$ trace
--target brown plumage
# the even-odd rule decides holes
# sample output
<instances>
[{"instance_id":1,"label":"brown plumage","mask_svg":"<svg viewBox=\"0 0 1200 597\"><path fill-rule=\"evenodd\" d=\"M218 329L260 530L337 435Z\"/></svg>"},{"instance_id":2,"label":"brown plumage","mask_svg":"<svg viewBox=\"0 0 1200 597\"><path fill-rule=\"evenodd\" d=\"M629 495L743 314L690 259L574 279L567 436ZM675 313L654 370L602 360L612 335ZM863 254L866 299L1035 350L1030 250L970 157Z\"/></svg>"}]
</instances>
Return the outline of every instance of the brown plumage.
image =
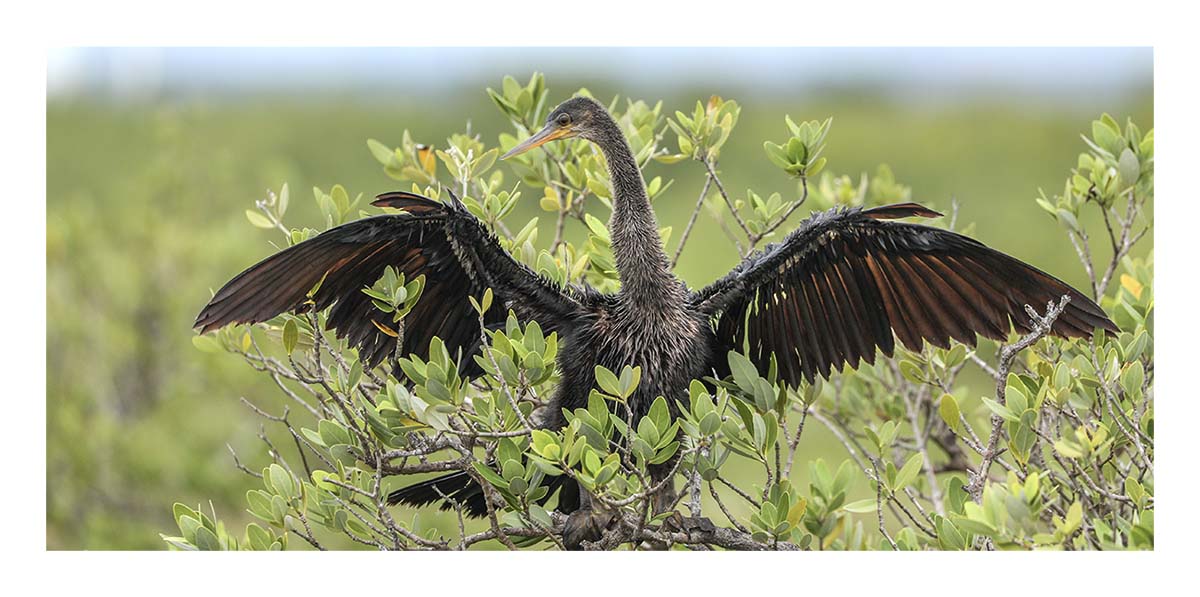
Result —
<instances>
[{"instance_id":1,"label":"brown plumage","mask_svg":"<svg viewBox=\"0 0 1200 597\"><path fill-rule=\"evenodd\" d=\"M909 217L937 217L942 214L911 203L864 210L855 209L833 210L814 215L781 242L745 259L733 272L692 297L697 309L716 318L717 341L730 348L749 341L751 359L764 371L774 353L784 381L795 385L865 361L873 364L877 348L891 357L896 336L909 350L920 351L924 341L945 349L954 340L974 346L977 335L1003 341L1013 326L1022 334L1033 330L1023 305L1040 308L1066 294L1072 299L1052 328L1054 334L1066 337L1090 336L1095 328L1118 331L1098 305L1057 278L962 235L933 227L889 221Z\"/></svg>"}]
</instances>

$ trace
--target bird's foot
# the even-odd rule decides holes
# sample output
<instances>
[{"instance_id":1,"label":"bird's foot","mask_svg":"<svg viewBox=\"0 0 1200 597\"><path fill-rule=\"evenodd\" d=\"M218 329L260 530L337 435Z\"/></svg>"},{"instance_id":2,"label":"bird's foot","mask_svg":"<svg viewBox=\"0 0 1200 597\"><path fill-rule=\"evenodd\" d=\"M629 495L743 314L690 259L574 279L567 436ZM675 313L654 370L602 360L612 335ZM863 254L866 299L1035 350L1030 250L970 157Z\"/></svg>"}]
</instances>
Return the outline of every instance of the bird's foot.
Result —
<instances>
[{"instance_id":1,"label":"bird's foot","mask_svg":"<svg viewBox=\"0 0 1200 597\"><path fill-rule=\"evenodd\" d=\"M569 550L582 550L584 542L595 542L600 540L605 532L616 519L615 515L611 512L594 509L580 509L569 514L565 521L563 529L563 544Z\"/></svg>"},{"instance_id":2,"label":"bird's foot","mask_svg":"<svg viewBox=\"0 0 1200 597\"><path fill-rule=\"evenodd\" d=\"M710 533L716 530L715 524L705 517L685 517L680 512L676 511L671 513L663 522L663 530L670 532L681 532L690 534L694 532L705 533Z\"/></svg>"}]
</instances>

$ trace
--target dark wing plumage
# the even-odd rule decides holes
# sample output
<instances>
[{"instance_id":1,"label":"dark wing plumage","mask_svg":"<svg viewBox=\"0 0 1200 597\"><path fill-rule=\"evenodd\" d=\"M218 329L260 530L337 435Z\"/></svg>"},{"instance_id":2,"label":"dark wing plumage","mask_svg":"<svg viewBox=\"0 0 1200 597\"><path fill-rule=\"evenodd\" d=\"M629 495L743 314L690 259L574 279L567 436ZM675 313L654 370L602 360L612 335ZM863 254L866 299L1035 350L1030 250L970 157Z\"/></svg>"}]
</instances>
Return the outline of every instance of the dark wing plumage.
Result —
<instances>
[{"instance_id":1,"label":"dark wing plumage","mask_svg":"<svg viewBox=\"0 0 1200 597\"><path fill-rule=\"evenodd\" d=\"M1042 311L1048 302L1069 294L1072 299L1051 330L1064 337L1089 337L1095 328L1117 330L1098 305L1057 278L962 235L932 227L884 220L942 215L916 204L909 203L864 210L832 210L814 215L781 242L747 258L727 276L692 296L694 307L716 318L716 338L724 350L747 348L759 369L765 371L774 352L781 378L792 385L840 370L845 362L856 368L861 361L874 363L877 348L891 357L895 337L911 350L920 350L924 341L946 348L951 338L973 346L977 335L999 340L1007 337L1011 325L1024 334L1032 329L1024 304Z\"/></svg>"},{"instance_id":2,"label":"dark wing plumage","mask_svg":"<svg viewBox=\"0 0 1200 597\"><path fill-rule=\"evenodd\" d=\"M481 223L458 205L445 204L413 194L400 192L381 195L374 205L401 209L403 214L376 216L344 224L282 251L245 270L222 287L198 316L194 325L203 333L229 324L263 322L283 312L330 308L327 326L359 349L360 359L373 367L395 351L397 338L380 330L380 325L395 329L391 316L378 310L362 289L374 285L389 264L410 279L426 275L424 294L404 320L402 353L426 356L432 337L440 337L452 353L471 354L478 346L480 335L478 317L467 297L480 297L488 287L493 288L498 300L485 316L485 325L502 325L510 307L522 317L535 318L547 329L566 321L577 304L571 293L541 278L507 254ZM463 372L469 375L477 368L472 359L465 359Z\"/></svg>"}]
</instances>

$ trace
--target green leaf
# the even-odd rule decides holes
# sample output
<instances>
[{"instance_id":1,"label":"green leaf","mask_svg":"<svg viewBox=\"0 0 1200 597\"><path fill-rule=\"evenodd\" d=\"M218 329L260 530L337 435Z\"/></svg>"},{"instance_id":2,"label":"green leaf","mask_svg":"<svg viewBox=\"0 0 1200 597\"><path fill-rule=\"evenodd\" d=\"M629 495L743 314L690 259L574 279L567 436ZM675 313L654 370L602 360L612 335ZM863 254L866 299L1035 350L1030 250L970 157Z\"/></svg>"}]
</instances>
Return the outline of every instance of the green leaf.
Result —
<instances>
[{"instance_id":1,"label":"green leaf","mask_svg":"<svg viewBox=\"0 0 1200 597\"><path fill-rule=\"evenodd\" d=\"M620 397L628 399L636 389L640 383L641 375L641 367L633 367L625 366L622 371L619 380ZM666 409L665 401L662 408Z\"/></svg>"},{"instance_id":2,"label":"green leaf","mask_svg":"<svg viewBox=\"0 0 1200 597\"><path fill-rule=\"evenodd\" d=\"M985 522L979 520L975 520L965 517L955 515L951 517L956 527L960 528L968 532L993 538L996 534L996 529L991 525Z\"/></svg>"},{"instance_id":3,"label":"green leaf","mask_svg":"<svg viewBox=\"0 0 1200 597\"><path fill-rule=\"evenodd\" d=\"M284 326L282 336L282 340L284 348L288 355L292 354L298 342L298 327L295 319L288 319Z\"/></svg>"},{"instance_id":4,"label":"green leaf","mask_svg":"<svg viewBox=\"0 0 1200 597\"><path fill-rule=\"evenodd\" d=\"M1140 174L1140 166L1139 161L1136 155L1130 148L1126 147L1121 153L1118 162L1118 172L1123 183L1127 186L1133 186L1137 181Z\"/></svg>"},{"instance_id":5,"label":"green leaf","mask_svg":"<svg viewBox=\"0 0 1200 597\"><path fill-rule=\"evenodd\" d=\"M194 543L195 537L197 530L203 528L201 521L197 518L187 515L179 517L178 525L184 539Z\"/></svg>"},{"instance_id":6,"label":"green leaf","mask_svg":"<svg viewBox=\"0 0 1200 597\"><path fill-rule=\"evenodd\" d=\"M808 165L804 173L806 177L812 177L818 175L824 168L828 159L824 157L819 157Z\"/></svg>"},{"instance_id":7,"label":"green leaf","mask_svg":"<svg viewBox=\"0 0 1200 597\"><path fill-rule=\"evenodd\" d=\"M192 336L192 342L194 347L203 352L210 353L217 353L221 351L221 345L216 339L210 336L200 335Z\"/></svg>"},{"instance_id":8,"label":"green leaf","mask_svg":"<svg viewBox=\"0 0 1200 597\"><path fill-rule=\"evenodd\" d=\"M670 426L671 420L667 402L663 396L658 396L653 402L647 416L642 419L649 419L654 425L659 432L665 432Z\"/></svg>"},{"instance_id":9,"label":"green leaf","mask_svg":"<svg viewBox=\"0 0 1200 597\"><path fill-rule=\"evenodd\" d=\"M278 203L277 214L281 217L285 214L289 205L290 197L289 186L285 182L282 186L277 198Z\"/></svg>"},{"instance_id":10,"label":"green leaf","mask_svg":"<svg viewBox=\"0 0 1200 597\"><path fill-rule=\"evenodd\" d=\"M849 503L843 506L842 509L848 512L856 513L877 512L877 502L875 498L868 498Z\"/></svg>"},{"instance_id":11,"label":"green leaf","mask_svg":"<svg viewBox=\"0 0 1200 597\"><path fill-rule=\"evenodd\" d=\"M938 413L949 428L957 432L961 425L960 417L961 413L956 400L951 394L943 394L938 405Z\"/></svg>"},{"instance_id":12,"label":"green leaf","mask_svg":"<svg viewBox=\"0 0 1200 597\"><path fill-rule=\"evenodd\" d=\"M1093 121L1092 137L1096 144L1110 153L1116 155L1118 149L1122 143L1119 130L1114 128L1102 120Z\"/></svg>"},{"instance_id":13,"label":"green leaf","mask_svg":"<svg viewBox=\"0 0 1200 597\"><path fill-rule=\"evenodd\" d=\"M194 543L199 550L204 551L221 551L222 547L215 533L205 527L201 527L196 530Z\"/></svg>"},{"instance_id":14,"label":"green leaf","mask_svg":"<svg viewBox=\"0 0 1200 597\"><path fill-rule=\"evenodd\" d=\"M173 516L177 525L180 525L180 521L185 515L199 521L200 515L189 507L181 503L175 503L173 506Z\"/></svg>"},{"instance_id":15,"label":"green leaf","mask_svg":"<svg viewBox=\"0 0 1200 597\"><path fill-rule=\"evenodd\" d=\"M548 446L556 445L556 443L553 435L546 431L542 430L534 430L531 438L534 451L540 455L545 456L545 451Z\"/></svg>"},{"instance_id":16,"label":"green leaf","mask_svg":"<svg viewBox=\"0 0 1200 597\"><path fill-rule=\"evenodd\" d=\"M478 175L490 169L495 162L499 154L498 149L494 148L485 152L475 160L472 173Z\"/></svg>"},{"instance_id":17,"label":"green leaf","mask_svg":"<svg viewBox=\"0 0 1200 597\"><path fill-rule=\"evenodd\" d=\"M1132 499L1140 508L1146 495L1144 488L1137 480L1131 477L1126 477L1124 484L1126 495Z\"/></svg>"},{"instance_id":18,"label":"green leaf","mask_svg":"<svg viewBox=\"0 0 1200 597\"><path fill-rule=\"evenodd\" d=\"M246 498L250 513L266 522L274 522L276 521L273 515L270 496L265 492L261 490L249 490L246 495Z\"/></svg>"},{"instance_id":19,"label":"green leaf","mask_svg":"<svg viewBox=\"0 0 1200 597\"><path fill-rule=\"evenodd\" d=\"M339 444L351 444L352 440L349 431L340 424L334 421L326 419L323 419L318 422L318 432L325 446L333 446Z\"/></svg>"},{"instance_id":20,"label":"green leaf","mask_svg":"<svg viewBox=\"0 0 1200 597\"><path fill-rule=\"evenodd\" d=\"M1069 507L1061 529L1064 535L1068 535L1074 532L1081 525L1083 516L1082 505L1080 502L1076 501Z\"/></svg>"},{"instance_id":21,"label":"green leaf","mask_svg":"<svg viewBox=\"0 0 1200 597\"><path fill-rule=\"evenodd\" d=\"M786 518L787 522L793 526L798 526L803 516L807 509L808 501L802 497L797 499L795 503L788 510Z\"/></svg>"},{"instance_id":22,"label":"green leaf","mask_svg":"<svg viewBox=\"0 0 1200 597\"><path fill-rule=\"evenodd\" d=\"M494 293L490 287L484 292L481 308L481 313L486 313L490 308L493 302L494 298Z\"/></svg>"},{"instance_id":23,"label":"green leaf","mask_svg":"<svg viewBox=\"0 0 1200 597\"><path fill-rule=\"evenodd\" d=\"M473 466L478 473L487 481L494 486L501 488L507 487L507 481L493 470L482 463L482 462L477 461L472 463Z\"/></svg>"},{"instance_id":24,"label":"green leaf","mask_svg":"<svg viewBox=\"0 0 1200 597\"><path fill-rule=\"evenodd\" d=\"M1012 413L1022 413L1028 408L1029 402L1022 388L1023 384L1015 374L1010 374L1005 389L1005 406L1008 411Z\"/></svg>"},{"instance_id":25,"label":"green leaf","mask_svg":"<svg viewBox=\"0 0 1200 597\"><path fill-rule=\"evenodd\" d=\"M1140 395L1142 386L1145 380L1145 370L1141 361L1135 361L1132 365L1128 366L1121 376L1120 383L1127 396L1131 398Z\"/></svg>"},{"instance_id":26,"label":"green leaf","mask_svg":"<svg viewBox=\"0 0 1200 597\"><path fill-rule=\"evenodd\" d=\"M657 465L666 462L672 458L678 450L679 446L679 441L671 441L656 454L653 458L649 460L649 464Z\"/></svg>"},{"instance_id":27,"label":"green leaf","mask_svg":"<svg viewBox=\"0 0 1200 597\"><path fill-rule=\"evenodd\" d=\"M622 397L620 383L617 377L613 372L602 366L597 365L594 370L597 383L602 391L612 396L618 397Z\"/></svg>"},{"instance_id":28,"label":"green leaf","mask_svg":"<svg viewBox=\"0 0 1200 597\"><path fill-rule=\"evenodd\" d=\"M393 150L389 148L382 143L374 139L367 139L367 145L369 150L375 159L385 166L390 164L394 156Z\"/></svg>"},{"instance_id":29,"label":"green leaf","mask_svg":"<svg viewBox=\"0 0 1200 597\"><path fill-rule=\"evenodd\" d=\"M339 214L344 214L349 209L350 201L348 194L344 187L339 184L331 188L330 197Z\"/></svg>"},{"instance_id":30,"label":"green leaf","mask_svg":"<svg viewBox=\"0 0 1200 597\"><path fill-rule=\"evenodd\" d=\"M788 159L791 164L806 164L808 156L808 149L800 139L794 137L788 140L786 147L786 151Z\"/></svg>"},{"instance_id":31,"label":"green leaf","mask_svg":"<svg viewBox=\"0 0 1200 597\"><path fill-rule=\"evenodd\" d=\"M1054 447L1057 452L1067 458L1080 458L1083 456L1083 452L1075 447L1075 446L1063 440L1058 440L1054 442Z\"/></svg>"},{"instance_id":32,"label":"green leaf","mask_svg":"<svg viewBox=\"0 0 1200 597\"><path fill-rule=\"evenodd\" d=\"M902 376L909 381L917 384L924 383L925 380L923 372L920 366L914 362L906 359L901 361L899 364Z\"/></svg>"},{"instance_id":33,"label":"green leaf","mask_svg":"<svg viewBox=\"0 0 1200 597\"><path fill-rule=\"evenodd\" d=\"M923 456L919 453L911 456L897 474L895 481L893 488L892 486L893 491L900 491L914 481L920 473L923 462Z\"/></svg>"},{"instance_id":34,"label":"green leaf","mask_svg":"<svg viewBox=\"0 0 1200 597\"><path fill-rule=\"evenodd\" d=\"M938 540L941 547L946 550L963 550L966 546L966 540L951 521L947 518L940 518L938 526Z\"/></svg>"},{"instance_id":35,"label":"green leaf","mask_svg":"<svg viewBox=\"0 0 1200 597\"><path fill-rule=\"evenodd\" d=\"M784 169L788 168L791 164L788 158L786 150L780 145L768 141L764 143L764 149L770 161L777 166Z\"/></svg>"},{"instance_id":36,"label":"green leaf","mask_svg":"<svg viewBox=\"0 0 1200 597\"><path fill-rule=\"evenodd\" d=\"M267 476L271 486L277 494L286 498L292 498L297 496L294 481L291 476L283 467L278 464L273 463L268 467Z\"/></svg>"},{"instance_id":37,"label":"green leaf","mask_svg":"<svg viewBox=\"0 0 1200 597\"><path fill-rule=\"evenodd\" d=\"M1060 223L1067 227L1069 230L1076 231L1081 230L1077 220L1073 214L1065 209L1060 208L1056 210L1056 215Z\"/></svg>"},{"instance_id":38,"label":"green leaf","mask_svg":"<svg viewBox=\"0 0 1200 597\"><path fill-rule=\"evenodd\" d=\"M269 229L274 227L274 225L265 215L253 210L247 209L244 214L253 226L260 228Z\"/></svg>"},{"instance_id":39,"label":"green leaf","mask_svg":"<svg viewBox=\"0 0 1200 597\"><path fill-rule=\"evenodd\" d=\"M610 240L609 232L604 222L592 215L585 213L584 215L586 224L590 231L596 236L607 242Z\"/></svg>"},{"instance_id":40,"label":"green leaf","mask_svg":"<svg viewBox=\"0 0 1200 597\"><path fill-rule=\"evenodd\" d=\"M983 396L982 401L992 412L1006 420L1014 422L1019 421L1019 417L1014 414L1008 409L994 400Z\"/></svg>"},{"instance_id":41,"label":"green leaf","mask_svg":"<svg viewBox=\"0 0 1200 597\"><path fill-rule=\"evenodd\" d=\"M756 383L760 376L757 369L749 359L740 353L731 350L728 355L728 360L733 377L739 388L748 393L753 393L755 389Z\"/></svg>"}]
</instances>

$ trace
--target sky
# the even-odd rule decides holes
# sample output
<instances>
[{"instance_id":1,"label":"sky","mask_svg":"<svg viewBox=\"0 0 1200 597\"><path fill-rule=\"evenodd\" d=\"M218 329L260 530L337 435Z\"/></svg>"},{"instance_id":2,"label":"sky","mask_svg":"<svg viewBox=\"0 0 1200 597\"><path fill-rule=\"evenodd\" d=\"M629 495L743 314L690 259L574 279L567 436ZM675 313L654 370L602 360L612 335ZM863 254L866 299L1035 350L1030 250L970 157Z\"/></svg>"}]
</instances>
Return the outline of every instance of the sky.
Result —
<instances>
[{"instance_id":1,"label":"sky","mask_svg":"<svg viewBox=\"0 0 1200 597\"><path fill-rule=\"evenodd\" d=\"M1003 88L1050 99L1068 100L1079 95L1119 95L1151 84L1154 52L1147 48L542 48L63 48L50 52L46 87L51 97L84 95L119 100L153 97L226 96L276 92L381 89L430 96L482 80L491 81L496 73L542 70L554 79L567 75L617 80L634 89L658 89L718 78L734 86L753 87L765 92L800 93L812 86L872 86L897 95L926 96Z\"/></svg>"}]
</instances>

